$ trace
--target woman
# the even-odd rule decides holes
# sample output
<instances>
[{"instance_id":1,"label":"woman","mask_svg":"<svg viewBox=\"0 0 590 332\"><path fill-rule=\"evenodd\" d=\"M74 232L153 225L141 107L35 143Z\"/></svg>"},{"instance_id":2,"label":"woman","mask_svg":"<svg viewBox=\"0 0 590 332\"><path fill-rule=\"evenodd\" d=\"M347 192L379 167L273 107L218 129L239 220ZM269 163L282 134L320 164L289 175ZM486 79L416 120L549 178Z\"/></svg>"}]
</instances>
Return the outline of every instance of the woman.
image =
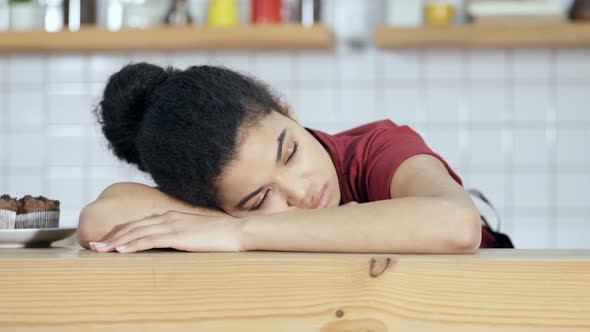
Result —
<instances>
[{"instance_id":1,"label":"woman","mask_svg":"<svg viewBox=\"0 0 590 332\"><path fill-rule=\"evenodd\" d=\"M447 253L472 253L481 247L494 247L495 237L481 226L480 215L469 196L462 188L460 179L440 156L430 150L419 135L406 126L399 126L388 120L375 122L335 135L302 127L293 112L258 81L227 69L209 66L197 66L182 70L139 63L126 66L109 78L97 112L104 133L117 157L150 174L158 188L132 183L117 183L105 189L96 201L84 208L80 216L78 239L83 246L101 252L133 252L154 248L172 248L189 251L235 251L258 250L338 252Z\"/></svg>"}]
</instances>

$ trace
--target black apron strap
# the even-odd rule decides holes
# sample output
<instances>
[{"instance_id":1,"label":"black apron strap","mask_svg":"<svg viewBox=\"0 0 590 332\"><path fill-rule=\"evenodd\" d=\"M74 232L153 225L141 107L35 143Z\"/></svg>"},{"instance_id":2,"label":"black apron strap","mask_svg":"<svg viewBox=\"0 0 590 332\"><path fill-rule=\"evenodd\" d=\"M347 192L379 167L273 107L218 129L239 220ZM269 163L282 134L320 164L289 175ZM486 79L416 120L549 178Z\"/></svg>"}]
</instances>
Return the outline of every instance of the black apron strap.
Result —
<instances>
[{"instance_id":1,"label":"black apron strap","mask_svg":"<svg viewBox=\"0 0 590 332\"><path fill-rule=\"evenodd\" d=\"M493 235L496 241L494 248L515 248L511 240L507 234L500 233L501 223L501 219L499 214L497 210L489 200L479 190L475 189L468 189L467 192L473 196L477 197L479 199L489 206L495 214L498 225L497 230L493 230L484 216L480 214L480 216L484 224L483 226Z\"/></svg>"}]
</instances>

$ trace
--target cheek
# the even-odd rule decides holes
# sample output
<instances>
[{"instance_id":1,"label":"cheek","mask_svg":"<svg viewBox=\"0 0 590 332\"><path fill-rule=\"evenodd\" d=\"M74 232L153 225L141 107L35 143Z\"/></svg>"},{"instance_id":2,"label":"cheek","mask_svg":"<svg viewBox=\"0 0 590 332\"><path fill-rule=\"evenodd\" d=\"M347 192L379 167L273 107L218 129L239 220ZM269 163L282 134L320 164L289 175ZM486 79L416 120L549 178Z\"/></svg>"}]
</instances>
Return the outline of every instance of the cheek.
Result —
<instances>
[{"instance_id":1,"label":"cheek","mask_svg":"<svg viewBox=\"0 0 590 332\"><path fill-rule=\"evenodd\" d=\"M237 218L242 218L248 216L248 215L246 211L234 211L224 210L225 212L226 213L231 216Z\"/></svg>"},{"instance_id":2,"label":"cheek","mask_svg":"<svg viewBox=\"0 0 590 332\"><path fill-rule=\"evenodd\" d=\"M262 214L272 214L287 211L289 207L284 196L280 194L275 191L267 198L264 207L258 212Z\"/></svg>"}]
</instances>

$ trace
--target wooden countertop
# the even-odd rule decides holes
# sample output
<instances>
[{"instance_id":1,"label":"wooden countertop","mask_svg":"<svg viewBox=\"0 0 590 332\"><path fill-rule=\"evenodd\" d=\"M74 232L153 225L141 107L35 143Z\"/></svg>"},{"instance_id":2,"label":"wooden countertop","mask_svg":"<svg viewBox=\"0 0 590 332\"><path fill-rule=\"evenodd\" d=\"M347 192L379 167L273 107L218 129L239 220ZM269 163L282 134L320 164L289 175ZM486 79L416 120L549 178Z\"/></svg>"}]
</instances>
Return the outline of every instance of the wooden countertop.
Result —
<instances>
[{"instance_id":1,"label":"wooden countertop","mask_svg":"<svg viewBox=\"0 0 590 332\"><path fill-rule=\"evenodd\" d=\"M0 249L0 331L282 331L474 331L590 331L590 250L513 250L483 249L473 255L411 255L267 252L221 253L187 253L171 251L153 251L135 254L104 254L65 248L45 249Z\"/></svg>"}]
</instances>

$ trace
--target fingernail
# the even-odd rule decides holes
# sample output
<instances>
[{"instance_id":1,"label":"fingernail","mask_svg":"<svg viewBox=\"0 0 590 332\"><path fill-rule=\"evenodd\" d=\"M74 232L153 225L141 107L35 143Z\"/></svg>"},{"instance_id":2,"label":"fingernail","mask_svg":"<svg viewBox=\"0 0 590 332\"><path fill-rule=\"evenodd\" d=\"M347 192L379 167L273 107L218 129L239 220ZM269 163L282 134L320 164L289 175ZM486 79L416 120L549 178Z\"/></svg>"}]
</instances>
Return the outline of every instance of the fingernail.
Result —
<instances>
[{"instance_id":1,"label":"fingernail","mask_svg":"<svg viewBox=\"0 0 590 332\"><path fill-rule=\"evenodd\" d=\"M108 246L104 243L100 242L93 242L95 247L98 248L102 248Z\"/></svg>"},{"instance_id":2,"label":"fingernail","mask_svg":"<svg viewBox=\"0 0 590 332\"><path fill-rule=\"evenodd\" d=\"M127 251L128 247L126 246L118 246L120 247L116 247L116 250L119 252L123 252Z\"/></svg>"}]
</instances>

